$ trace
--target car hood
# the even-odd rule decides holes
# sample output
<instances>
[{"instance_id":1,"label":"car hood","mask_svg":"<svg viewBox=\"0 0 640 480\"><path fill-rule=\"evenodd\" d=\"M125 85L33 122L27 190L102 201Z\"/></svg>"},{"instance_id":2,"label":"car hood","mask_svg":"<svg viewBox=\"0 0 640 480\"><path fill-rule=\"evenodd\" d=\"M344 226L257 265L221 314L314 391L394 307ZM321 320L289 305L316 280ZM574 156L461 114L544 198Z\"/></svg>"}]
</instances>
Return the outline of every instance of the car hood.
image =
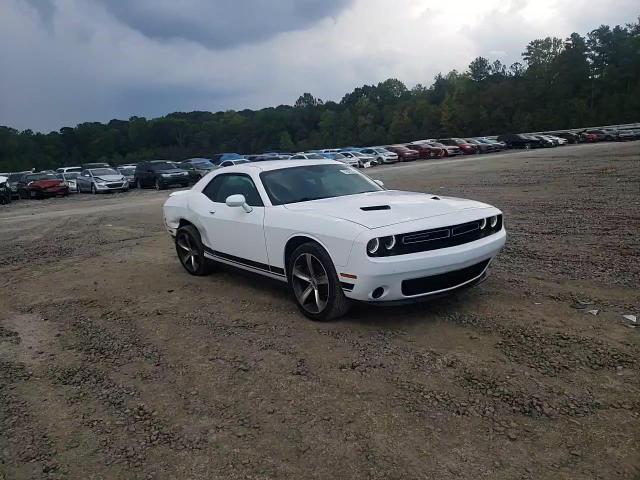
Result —
<instances>
[{"instance_id":1,"label":"car hood","mask_svg":"<svg viewBox=\"0 0 640 480\"><path fill-rule=\"evenodd\" d=\"M450 197L443 197L430 194L388 190L382 191L289 204L285 205L287 209L295 211L337 218L359 224L370 229L374 229L396 224L453 213L457 211L473 209L493 208L489 205L475 201Z\"/></svg>"},{"instance_id":2,"label":"car hood","mask_svg":"<svg viewBox=\"0 0 640 480\"><path fill-rule=\"evenodd\" d=\"M106 182L113 182L122 181L124 177L122 175L118 174L119 175L103 175L95 177L93 178L99 178L105 181Z\"/></svg>"}]
</instances>

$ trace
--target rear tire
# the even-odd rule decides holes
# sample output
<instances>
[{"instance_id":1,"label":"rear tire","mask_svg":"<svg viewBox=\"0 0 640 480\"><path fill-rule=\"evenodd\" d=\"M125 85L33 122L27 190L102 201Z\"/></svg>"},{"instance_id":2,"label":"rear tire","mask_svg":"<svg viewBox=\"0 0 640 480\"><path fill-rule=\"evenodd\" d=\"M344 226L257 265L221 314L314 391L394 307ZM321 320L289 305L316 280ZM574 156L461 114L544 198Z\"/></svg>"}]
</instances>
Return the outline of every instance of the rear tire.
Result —
<instances>
[{"instance_id":1,"label":"rear tire","mask_svg":"<svg viewBox=\"0 0 640 480\"><path fill-rule=\"evenodd\" d=\"M211 273L212 269L211 263L204 255L204 249L199 232L193 225L186 225L179 228L176 234L175 242L176 252L181 263L185 270L190 274L196 276L205 276Z\"/></svg>"},{"instance_id":2,"label":"rear tire","mask_svg":"<svg viewBox=\"0 0 640 480\"><path fill-rule=\"evenodd\" d=\"M307 242L296 248L287 262L287 268L288 282L297 305L301 312L310 319L317 321L327 321L346 315L351 305L350 300L345 297L332 261L327 252L318 244L314 242Z\"/></svg>"}]
</instances>

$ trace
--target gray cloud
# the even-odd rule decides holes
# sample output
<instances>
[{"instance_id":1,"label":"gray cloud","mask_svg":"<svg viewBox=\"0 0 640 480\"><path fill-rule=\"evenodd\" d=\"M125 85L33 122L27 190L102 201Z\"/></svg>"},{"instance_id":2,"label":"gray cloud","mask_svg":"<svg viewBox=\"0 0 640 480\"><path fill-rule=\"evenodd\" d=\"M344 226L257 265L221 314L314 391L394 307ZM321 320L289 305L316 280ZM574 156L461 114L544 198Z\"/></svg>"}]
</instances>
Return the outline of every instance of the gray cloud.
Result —
<instances>
[{"instance_id":1,"label":"gray cloud","mask_svg":"<svg viewBox=\"0 0 640 480\"><path fill-rule=\"evenodd\" d=\"M610 0L606 4L592 0L451 0L435 4L434 0L346 0L335 1L255 0L218 1L190 0L131 0L129 6L122 0L0 0L0 125L45 131L88 121L105 121L133 116L156 117L175 111L259 108L291 103L306 90L326 100L338 100L353 88L395 77L411 86L418 82L429 85L436 73L465 69L478 54L508 63L518 59L528 41L549 35L566 36L574 31L585 33L602 23L613 24L634 21L637 17L637 0Z\"/></svg>"},{"instance_id":2,"label":"gray cloud","mask_svg":"<svg viewBox=\"0 0 640 480\"><path fill-rule=\"evenodd\" d=\"M123 23L151 38L158 39L181 39L195 42L210 48L225 48L265 40L279 33L304 29L324 18L336 15L353 1L351 0L222 0L215 1L203 0L176 1L172 0L97 0Z\"/></svg>"}]
</instances>

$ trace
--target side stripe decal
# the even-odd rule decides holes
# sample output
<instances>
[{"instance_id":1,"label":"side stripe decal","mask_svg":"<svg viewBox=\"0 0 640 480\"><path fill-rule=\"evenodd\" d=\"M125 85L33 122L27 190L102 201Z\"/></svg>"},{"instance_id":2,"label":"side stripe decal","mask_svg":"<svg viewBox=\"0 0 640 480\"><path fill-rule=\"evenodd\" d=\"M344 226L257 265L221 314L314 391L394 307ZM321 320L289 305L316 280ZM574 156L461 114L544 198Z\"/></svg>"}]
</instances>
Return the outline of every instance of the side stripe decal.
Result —
<instances>
[{"instance_id":1,"label":"side stripe decal","mask_svg":"<svg viewBox=\"0 0 640 480\"><path fill-rule=\"evenodd\" d=\"M222 252L216 251L204 245L203 244L204 251L212 256L217 257L231 262L250 267L284 277L285 273L284 269L278 267L274 267L266 264L243 258L227 254Z\"/></svg>"}]
</instances>

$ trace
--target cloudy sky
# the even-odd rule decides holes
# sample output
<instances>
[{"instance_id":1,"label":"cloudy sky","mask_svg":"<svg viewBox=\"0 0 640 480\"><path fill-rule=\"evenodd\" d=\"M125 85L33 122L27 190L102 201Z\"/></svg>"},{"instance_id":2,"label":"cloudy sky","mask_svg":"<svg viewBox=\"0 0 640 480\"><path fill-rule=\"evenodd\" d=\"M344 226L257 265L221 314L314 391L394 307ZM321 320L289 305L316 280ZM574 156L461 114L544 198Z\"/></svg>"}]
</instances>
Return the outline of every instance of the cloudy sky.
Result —
<instances>
[{"instance_id":1,"label":"cloudy sky","mask_svg":"<svg viewBox=\"0 0 640 480\"><path fill-rule=\"evenodd\" d=\"M479 54L509 64L518 59L528 40L553 35L564 37L574 31L585 33L601 24L623 24L634 20L640 12L635 0L355 0L0 0L0 125L46 131L87 121L103 121L135 115L153 117L174 111L244 109L293 103L306 90L323 99L339 100L343 94L364 83L376 83L392 76L411 86L417 83L430 84L436 73L465 68Z\"/></svg>"}]
</instances>

